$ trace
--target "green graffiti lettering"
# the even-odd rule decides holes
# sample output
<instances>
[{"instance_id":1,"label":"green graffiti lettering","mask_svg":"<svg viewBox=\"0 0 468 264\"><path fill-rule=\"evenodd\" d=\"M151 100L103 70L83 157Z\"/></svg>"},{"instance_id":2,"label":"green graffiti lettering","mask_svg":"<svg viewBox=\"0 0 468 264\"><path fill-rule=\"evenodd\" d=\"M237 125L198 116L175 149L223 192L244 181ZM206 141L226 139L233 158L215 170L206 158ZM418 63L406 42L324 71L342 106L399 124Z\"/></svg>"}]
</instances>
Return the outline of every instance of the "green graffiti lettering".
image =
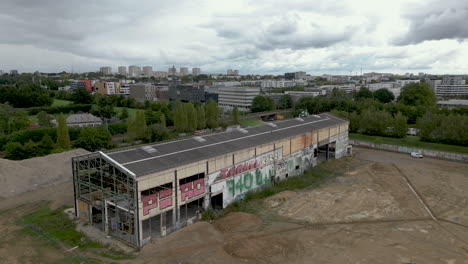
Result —
<instances>
[{"instance_id":1,"label":"green graffiti lettering","mask_svg":"<svg viewBox=\"0 0 468 264\"><path fill-rule=\"evenodd\" d=\"M300 166L302 163L302 157L297 157L296 160L296 166Z\"/></svg>"},{"instance_id":2,"label":"green graffiti lettering","mask_svg":"<svg viewBox=\"0 0 468 264\"><path fill-rule=\"evenodd\" d=\"M244 185L245 189L247 189L248 190L252 188L253 179L253 175L249 172L249 173L244 174L243 181L244 181ZM259 170L258 168L257 171Z\"/></svg>"},{"instance_id":3,"label":"green graffiti lettering","mask_svg":"<svg viewBox=\"0 0 468 264\"><path fill-rule=\"evenodd\" d=\"M232 180L227 180L226 183L229 193L231 193L232 196L236 195L235 194L235 188L234 179L230 179Z\"/></svg>"},{"instance_id":4,"label":"green graffiti lettering","mask_svg":"<svg viewBox=\"0 0 468 264\"><path fill-rule=\"evenodd\" d=\"M240 193L244 192L243 191L243 188L242 177L239 177L239 178L236 184L236 188L239 192Z\"/></svg>"},{"instance_id":5,"label":"green graffiti lettering","mask_svg":"<svg viewBox=\"0 0 468 264\"><path fill-rule=\"evenodd\" d=\"M259 186L263 184L263 177L262 173L260 169L257 169L255 173L256 185Z\"/></svg>"}]
</instances>

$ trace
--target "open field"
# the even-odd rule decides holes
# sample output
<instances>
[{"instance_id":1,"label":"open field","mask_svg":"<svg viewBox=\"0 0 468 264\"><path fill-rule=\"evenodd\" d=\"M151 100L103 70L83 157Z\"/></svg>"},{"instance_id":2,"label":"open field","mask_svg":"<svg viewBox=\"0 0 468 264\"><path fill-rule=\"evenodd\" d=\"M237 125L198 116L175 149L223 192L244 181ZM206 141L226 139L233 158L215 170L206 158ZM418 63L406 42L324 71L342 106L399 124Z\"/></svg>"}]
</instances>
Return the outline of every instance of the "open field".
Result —
<instances>
[{"instance_id":1,"label":"open field","mask_svg":"<svg viewBox=\"0 0 468 264\"><path fill-rule=\"evenodd\" d=\"M252 118L248 119L241 119L240 122L241 125L251 126L255 126L263 124L264 123L257 119L253 119Z\"/></svg>"},{"instance_id":2,"label":"open field","mask_svg":"<svg viewBox=\"0 0 468 264\"><path fill-rule=\"evenodd\" d=\"M72 102L72 101L58 99L54 99L52 105L50 106L54 107L61 106L65 106L73 103Z\"/></svg>"},{"instance_id":3,"label":"open field","mask_svg":"<svg viewBox=\"0 0 468 264\"><path fill-rule=\"evenodd\" d=\"M129 108L125 108L128 110L129 116L130 117L134 118L135 117L137 112L140 111L145 111L141 109ZM120 114L125 107L114 107L114 109L116 112L117 116L120 116Z\"/></svg>"},{"instance_id":4,"label":"open field","mask_svg":"<svg viewBox=\"0 0 468 264\"><path fill-rule=\"evenodd\" d=\"M376 136L371 136L353 133L350 133L349 136L350 139L366 141L382 144L399 145L399 146L412 147L432 150L439 151L452 152L464 154L468 154L468 147L436 143L426 142L419 141L419 136L407 136L401 139L395 138L384 137Z\"/></svg>"},{"instance_id":5,"label":"open field","mask_svg":"<svg viewBox=\"0 0 468 264\"><path fill-rule=\"evenodd\" d=\"M264 199L254 199L249 202L255 214L236 212L212 222L199 222L152 243L143 248L135 259L112 259L94 255L88 250L71 252L98 261L85 263L263 263L427 263L468 264L468 164L426 158L415 159L403 154L366 149L354 148L354 157L328 162L323 167L337 171L335 177L319 187L284 191ZM48 205L55 209L65 204L72 204L72 190L70 182L27 193L17 197L0 200L0 257L0 263L65 263L69 260L77 260L63 248L50 246L38 239L18 231L20 227L17 221L26 214L39 208L42 200L52 201ZM66 245L67 250L74 245Z\"/></svg>"}]
</instances>

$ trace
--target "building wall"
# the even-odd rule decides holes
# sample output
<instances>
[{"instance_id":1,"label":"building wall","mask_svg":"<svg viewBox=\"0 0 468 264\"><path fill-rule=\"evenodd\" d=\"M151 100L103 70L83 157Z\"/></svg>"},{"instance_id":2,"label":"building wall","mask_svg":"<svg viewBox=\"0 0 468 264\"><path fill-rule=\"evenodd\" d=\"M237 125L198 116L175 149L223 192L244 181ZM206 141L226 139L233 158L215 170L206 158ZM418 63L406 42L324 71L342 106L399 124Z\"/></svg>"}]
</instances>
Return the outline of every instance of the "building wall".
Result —
<instances>
[{"instance_id":1,"label":"building wall","mask_svg":"<svg viewBox=\"0 0 468 264\"><path fill-rule=\"evenodd\" d=\"M196 162L156 173L138 177L138 202L140 226L143 226L143 221L152 217L163 219L168 218L170 213L173 221L170 231L164 225L161 230L162 236L183 226L197 220L196 215L191 219L181 219L184 212L183 206L193 201L202 200L204 210L211 207L211 198L216 195L222 194L222 206L225 207L236 200L241 199L250 191L258 190L268 185L273 181L281 181L291 177L299 175L309 168L317 165L317 151L318 146L330 144L335 146L334 158L339 158L345 155L348 144L348 123L345 123L300 135L222 155L206 160ZM172 189L164 190L152 195L143 197L140 192L166 184L172 184ZM200 178L180 185L179 181L195 175L202 175ZM143 241L143 228L140 228L140 237ZM142 242L147 243L149 238Z\"/></svg>"}]
</instances>

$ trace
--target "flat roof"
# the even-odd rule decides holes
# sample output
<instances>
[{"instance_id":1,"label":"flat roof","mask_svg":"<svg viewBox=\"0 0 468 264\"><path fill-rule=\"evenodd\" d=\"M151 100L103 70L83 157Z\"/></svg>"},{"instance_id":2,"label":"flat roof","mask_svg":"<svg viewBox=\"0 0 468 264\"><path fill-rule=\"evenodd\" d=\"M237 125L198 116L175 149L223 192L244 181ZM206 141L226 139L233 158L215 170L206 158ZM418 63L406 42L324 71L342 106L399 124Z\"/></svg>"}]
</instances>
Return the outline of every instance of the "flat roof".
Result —
<instances>
[{"instance_id":1,"label":"flat roof","mask_svg":"<svg viewBox=\"0 0 468 264\"><path fill-rule=\"evenodd\" d=\"M243 132L236 129L229 132L216 133L203 136L193 137L181 140L165 142L157 144L142 146L135 148L106 153L106 155L130 171L134 173L137 177L194 162L207 159L259 145L298 135L347 122L344 120L329 114L312 115L307 117L302 117L302 121L295 119L282 120L273 122L277 127L266 124L264 125L245 128Z\"/></svg>"}]
</instances>

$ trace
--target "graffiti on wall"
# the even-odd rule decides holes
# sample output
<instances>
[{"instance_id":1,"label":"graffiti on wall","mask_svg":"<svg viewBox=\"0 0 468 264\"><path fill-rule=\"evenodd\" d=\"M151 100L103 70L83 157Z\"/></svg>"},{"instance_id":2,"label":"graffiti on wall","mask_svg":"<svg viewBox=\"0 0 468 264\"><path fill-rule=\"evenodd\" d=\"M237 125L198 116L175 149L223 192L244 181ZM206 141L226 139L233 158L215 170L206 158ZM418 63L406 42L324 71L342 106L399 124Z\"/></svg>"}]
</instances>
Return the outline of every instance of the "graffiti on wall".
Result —
<instances>
[{"instance_id":1,"label":"graffiti on wall","mask_svg":"<svg viewBox=\"0 0 468 264\"><path fill-rule=\"evenodd\" d=\"M223 194L226 198L226 200L236 200L237 196L241 195L251 190L256 189L271 182L271 176L273 176L273 166L269 165L262 168L258 168L254 171L247 172L236 176L231 178L226 181L226 186L225 191Z\"/></svg>"},{"instance_id":2,"label":"graffiti on wall","mask_svg":"<svg viewBox=\"0 0 468 264\"><path fill-rule=\"evenodd\" d=\"M205 193L205 180L206 179L202 178L185 184L180 185L181 200L184 201L187 199L191 199Z\"/></svg>"},{"instance_id":3,"label":"graffiti on wall","mask_svg":"<svg viewBox=\"0 0 468 264\"><path fill-rule=\"evenodd\" d=\"M277 161L276 166L276 175L281 177L285 177L285 175L292 176L297 175L301 173L306 169L310 168L312 166L313 148L309 146L308 148L302 149L293 153L287 158Z\"/></svg>"},{"instance_id":4,"label":"graffiti on wall","mask_svg":"<svg viewBox=\"0 0 468 264\"><path fill-rule=\"evenodd\" d=\"M243 197L245 193L251 190L254 190L262 186L269 184L274 173L274 161L282 158L282 148L260 155L257 157L234 165L212 174L208 178L208 186L211 186L211 191L215 193L219 192L223 192L223 204L226 205L234 201Z\"/></svg>"},{"instance_id":5,"label":"graffiti on wall","mask_svg":"<svg viewBox=\"0 0 468 264\"><path fill-rule=\"evenodd\" d=\"M158 208L158 204L160 210L164 209L170 206L172 206L172 189L167 189L151 195L146 196L141 198L143 205L143 215L148 215L150 210L156 208ZM158 202L159 199L159 204Z\"/></svg>"},{"instance_id":6,"label":"graffiti on wall","mask_svg":"<svg viewBox=\"0 0 468 264\"><path fill-rule=\"evenodd\" d=\"M261 168L270 164L273 164L275 160L281 159L282 153L282 149L276 149L276 150L261 155L257 157L244 162L239 163L229 167L223 169L219 172L214 173L209 176L209 185L222 181L224 181L228 179L247 172L254 171L257 169Z\"/></svg>"}]
</instances>

